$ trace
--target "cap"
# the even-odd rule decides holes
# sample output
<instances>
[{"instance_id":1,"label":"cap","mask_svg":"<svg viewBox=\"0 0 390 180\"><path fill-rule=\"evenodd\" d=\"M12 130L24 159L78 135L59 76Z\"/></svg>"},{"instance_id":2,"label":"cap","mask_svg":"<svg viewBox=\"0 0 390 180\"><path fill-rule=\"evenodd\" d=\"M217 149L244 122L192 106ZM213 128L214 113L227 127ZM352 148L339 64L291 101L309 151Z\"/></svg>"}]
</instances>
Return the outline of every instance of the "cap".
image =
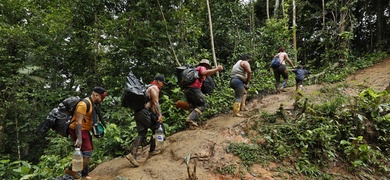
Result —
<instances>
[{"instance_id":1,"label":"cap","mask_svg":"<svg viewBox=\"0 0 390 180\"><path fill-rule=\"evenodd\" d=\"M107 94L106 90L102 87L96 87L92 90L95 92L101 95L103 99L104 98L105 98Z\"/></svg>"},{"instance_id":2,"label":"cap","mask_svg":"<svg viewBox=\"0 0 390 180\"><path fill-rule=\"evenodd\" d=\"M162 82L163 82L164 85L168 85L169 84L165 82L165 77L162 75L156 75L154 78L154 80L158 80Z\"/></svg>"},{"instance_id":3,"label":"cap","mask_svg":"<svg viewBox=\"0 0 390 180\"><path fill-rule=\"evenodd\" d=\"M208 69L211 69L212 67L210 64L208 59L202 59L199 63L198 65L204 66Z\"/></svg>"}]
</instances>

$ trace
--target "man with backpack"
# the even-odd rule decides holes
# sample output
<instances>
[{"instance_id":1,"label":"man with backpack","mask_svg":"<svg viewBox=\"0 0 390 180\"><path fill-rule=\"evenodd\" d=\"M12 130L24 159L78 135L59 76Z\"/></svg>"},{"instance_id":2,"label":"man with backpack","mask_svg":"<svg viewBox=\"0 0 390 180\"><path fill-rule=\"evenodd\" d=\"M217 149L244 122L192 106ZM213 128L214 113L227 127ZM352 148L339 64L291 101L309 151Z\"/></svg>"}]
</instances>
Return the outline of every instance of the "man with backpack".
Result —
<instances>
[{"instance_id":1,"label":"man with backpack","mask_svg":"<svg viewBox=\"0 0 390 180\"><path fill-rule=\"evenodd\" d=\"M149 128L152 130L152 136L150 140L150 148L149 155L155 155L160 153L161 149L155 151L156 145L155 140L153 136L155 134L155 130L162 124L162 115L161 108L159 102L159 94L164 85L168 85L165 81L165 77L162 75L157 75L151 83L147 87L146 91L146 95L149 100L142 109L136 111L134 115L134 120L135 118L138 134L138 135L132 144L131 151L126 157L130 163L136 167L140 166L136 159L138 148L146 138L147 132Z\"/></svg>"},{"instance_id":2,"label":"man with backpack","mask_svg":"<svg viewBox=\"0 0 390 180\"><path fill-rule=\"evenodd\" d=\"M204 96L204 95L201 90L201 89L203 82L206 78L206 77L214 74L219 71L223 71L223 67L219 64L216 68L212 69L212 67L207 59L202 59L196 68L199 74L199 78L195 80L196 81L183 88L184 93L186 97L186 99L190 106L190 110L191 112L187 118L186 117L186 121L189 125L190 129L196 129L198 126L197 122L196 122L204 111L206 107L206 102Z\"/></svg>"},{"instance_id":3,"label":"man with backpack","mask_svg":"<svg viewBox=\"0 0 390 180\"><path fill-rule=\"evenodd\" d=\"M294 68L295 68L294 64L292 62L289 58L287 52L286 54L285 49L282 45L279 49L278 54L274 56L279 58L280 65L276 67L272 67L273 69L275 80L276 80L275 85L276 92L278 93L281 91L285 92L285 89L283 89L287 86L288 76L288 72L285 61L287 60L288 63ZM280 76L281 74L284 80L282 84L282 88L280 90L279 88L280 80Z\"/></svg>"},{"instance_id":4,"label":"man with backpack","mask_svg":"<svg viewBox=\"0 0 390 180\"><path fill-rule=\"evenodd\" d=\"M230 87L234 90L235 94L235 98L233 106L233 116L236 117L240 117L243 115L239 113L240 109L242 111L248 110L245 107L248 84L250 82L251 78L251 67L249 62L250 60L250 56L246 54L241 57L241 58L233 67L231 72L231 76Z\"/></svg>"},{"instance_id":5,"label":"man with backpack","mask_svg":"<svg viewBox=\"0 0 390 180\"><path fill-rule=\"evenodd\" d=\"M85 101L81 101L77 104L76 109L73 116L71 120L72 123L69 125L69 129L68 131L70 136L74 142L73 146L80 148L83 156L83 169L81 172L81 176L76 172L72 170L72 166L65 169L65 173L71 176L76 179L81 179L79 178L87 179L91 178L88 173L89 173L89 167L90 157L93 151L92 137L89 131L91 131L93 127L94 118L98 118L96 113L100 113L97 107L104 99L107 95L106 90L102 87L95 87L89 97L85 98L88 102L90 107L88 112L87 110L88 105Z\"/></svg>"}]
</instances>

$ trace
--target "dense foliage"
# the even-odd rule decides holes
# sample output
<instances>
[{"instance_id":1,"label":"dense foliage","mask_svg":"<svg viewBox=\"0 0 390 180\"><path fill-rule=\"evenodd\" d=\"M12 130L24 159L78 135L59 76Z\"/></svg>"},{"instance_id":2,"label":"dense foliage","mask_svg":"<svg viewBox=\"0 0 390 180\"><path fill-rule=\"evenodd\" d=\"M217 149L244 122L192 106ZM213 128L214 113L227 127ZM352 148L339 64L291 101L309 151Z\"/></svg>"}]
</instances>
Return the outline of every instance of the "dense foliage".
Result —
<instances>
[{"instance_id":1,"label":"dense foliage","mask_svg":"<svg viewBox=\"0 0 390 180\"><path fill-rule=\"evenodd\" d=\"M214 67L216 62L226 69L214 77L217 83L217 89L213 96L207 96L209 107L205 113L203 120L216 114L226 112L230 109L233 93L228 84L230 68L243 53L252 54L253 78L250 91L251 97L273 89L272 73L268 69L270 59L281 45L286 47L291 59L304 65L315 73L329 69L333 63L340 63L333 72L309 81L313 83L321 81L331 82L338 81L356 69L363 68L384 56L383 52L389 45L389 0L343 0L313 1L306 0L297 2L296 25L292 25L293 0L270 0L268 6L265 1L250 1L245 3L238 0L227 0L211 1L210 5L213 29L210 28L206 1L153 1L141 0L137 1L103 0L92 1L78 0L59 0L57 1L0 1L0 8L0 98L0 177L4 179L18 179L25 175L26 180L30 175L35 179L42 179L60 174L68 164L72 149L68 140L51 133L44 137L31 136L34 129L61 100L70 95L88 96L93 87L98 85L106 87L109 94L101 108L108 125L104 139L94 139L97 149L92 158L94 165L122 154L127 151L132 140L136 134L135 127L131 111L120 106L120 99L125 77L131 70L147 84L157 74L164 74L171 85L163 89L161 100L165 124L168 134L174 133L185 128L184 120L187 113L174 107L175 102L180 99L184 99L183 94L177 86L174 67L183 64L195 64L202 58L210 59ZM293 44L296 29L297 49ZM215 60L212 49L215 48Z\"/></svg>"},{"instance_id":2,"label":"dense foliage","mask_svg":"<svg viewBox=\"0 0 390 180\"><path fill-rule=\"evenodd\" d=\"M333 173L333 169L339 167L343 164L347 164L347 169L359 177L369 177L374 180L380 177L389 178L389 140L390 134L388 130L390 123L390 96L387 91L377 92L370 88L362 90L359 97L353 98L344 95L344 84L333 87L326 87L321 90L321 95L311 96L297 96L294 109L290 114L282 108L274 114L264 112L260 118L252 118L248 129L246 133L251 140L250 144L240 143L231 143L228 151L240 156L246 168L250 169L252 164L257 163L267 164L271 162L277 162L283 165L280 171L295 177L302 175L323 179L344 178L354 178L347 175ZM236 173L235 166L230 165L222 167L220 171L227 173ZM225 170L229 167L230 171Z\"/></svg>"}]
</instances>

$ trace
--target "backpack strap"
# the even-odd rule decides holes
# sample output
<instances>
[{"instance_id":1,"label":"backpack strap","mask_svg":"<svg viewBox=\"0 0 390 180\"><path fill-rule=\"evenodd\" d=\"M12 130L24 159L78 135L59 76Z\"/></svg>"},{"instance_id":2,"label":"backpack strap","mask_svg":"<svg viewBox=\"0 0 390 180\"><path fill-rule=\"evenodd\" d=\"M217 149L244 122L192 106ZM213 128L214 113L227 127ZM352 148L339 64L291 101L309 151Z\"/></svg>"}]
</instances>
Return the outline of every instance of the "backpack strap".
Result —
<instances>
[{"instance_id":1,"label":"backpack strap","mask_svg":"<svg viewBox=\"0 0 390 180\"><path fill-rule=\"evenodd\" d=\"M89 112L91 108L90 109L90 104L88 100L85 98L80 101L81 103L81 101L85 102L87 107L86 112L87 114ZM71 124L76 121L76 119L72 121L68 124ZM90 100L92 103L92 98L90 97L88 97ZM77 108L76 108L75 112L74 113L76 112ZM85 123L85 118L84 121ZM75 106L77 107L77 105Z\"/></svg>"},{"instance_id":2,"label":"backpack strap","mask_svg":"<svg viewBox=\"0 0 390 180\"><path fill-rule=\"evenodd\" d=\"M203 76L200 72L200 69L205 66L198 66L195 68L197 75L198 73L198 78L196 79L199 79L203 84L204 79L203 81ZM206 77L207 79L207 76Z\"/></svg>"},{"instance_id":3,"label":"backpack strap","mask_svg":"<svg viewBox=\"0 0 390 180\"><path fill-rule=\"evenodd\" d=\"M81 101L85 102L87 107L86 112L87 114L90 110L90 105L89 101L85 98L81 100ZM87 98L92 102L92 98L90 97Z\"/></svg>"}]
</instances>

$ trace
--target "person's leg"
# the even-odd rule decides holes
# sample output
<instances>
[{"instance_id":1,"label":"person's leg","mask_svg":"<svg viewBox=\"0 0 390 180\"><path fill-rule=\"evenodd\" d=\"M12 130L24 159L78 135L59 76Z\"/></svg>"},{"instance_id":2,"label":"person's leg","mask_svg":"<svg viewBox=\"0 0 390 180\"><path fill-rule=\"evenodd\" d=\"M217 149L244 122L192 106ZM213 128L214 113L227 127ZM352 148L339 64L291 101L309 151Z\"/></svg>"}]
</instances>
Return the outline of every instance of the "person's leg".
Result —
<instances>
[{"instance_id":1,"label":"person's leg","mask_svg":"<svg viewBox=\"0 0 390 180\"><path fill-rule=\"evenodd\" d=\"M282 88L282 91L286 91L284 90L283 89L287 86L288 76L288 71L285 65L281 65L279 68L281 69L279 69L283 78Z\"/></svg>"},{"instance_id":2,"label":"person's leg","mask_svg":"<svg viewBox=\"0 0 390 180\"><path fill-rule=\"evenodd\" d=\"M275 81L275 88L276 92L279 92L280 76L279 68L275 68L273 69Z\"/></svg>"},{"instance_id":3,"label":"person's leg","mask_svg":"<svg viewBox=\"0 0 390 180\"><path fill-rule=\"evenodd\" d=\"M299 83L299 88L302 92L303 88L303 80L300 80Z\"/></svg>"},{"instance_id":4,"label":"person's leg","mask_svg":"<svg viewBox=\"0 0 390 180\"><path fill-rule=\"evenodd\" d=\"M70 166L65 169L64 172L64 173L69 175L73 177L75 179L80 179L81 177L78 173L78 172L73 171L72 166L72 164L70 164ZM76 134L74 129L69 128L69 130L68 131L70 136L73 141L72 140L72 145L73 145L77 138Z\"/></svg>"},{"instance_id":5,"label":"person's leg","mask_svg":"<svg viewBox=\"0 0 390 180\"><path fill-rule=\"evenodd\" d=\"M232 78L230 82L230 86L233 90L234 89L235 94L234 96L233 111L233 116L235 117L239 117L243 116L239 113L241 105L243 99L243 95L245 90L243 81L237 78Z\"/></svg>"},{"instance_id":6,"label":"person's leg","mask_svg":"<svg viewBox=\"0 0 390 180\"><path fill-rule=\"evenodd\" d=\"M296 91L298 91L299 85L299 79L296 79Z\"/></svg>"},{"instance_id":7,"label":"person's leg","mask_svg":"<svg viewBox=\"0 0 390 180\"><path fill-rule=\"evenodd\" d=\"M162 147L157 147L157 150L156 147L156 139L154 137L155 133L157 128L161 125L164 133L165 135L165 130L164 126L160 123L157 122L157 118L158 118L156 114L155 117L156 118L154 122L152 122L151 131L152 129L152 136L150 140L150 143L149 156L153 156L158 154L161 153L162 149Z\"/></svg>"},{"instance_id":8,"label":"person's leg","mask_svg":"<svg viewBox=\"0 0 390 180\"><path fill-rule=\"evenodd\" d=\"M157 129L157 123L156 121L158 117L155 117L158 115L153 114L152 117L156 119L152 119L152 123L150 127L151 131L152 131L152 135L150 139L150 150L149 150L150 152L154 151L156 147L156 143L154 138L156 127Z\"/></svg>"},{"instance_id":9,"label":"person's leg","mask_svg":"<svg viewBox=\"0 0 390 180\"><path fill-rule=\"evenodd\" d=\"M82 144L81 149L83 156L83 168L81 172L82 177L85 178L90 178L89 175L89 165L91 154L92 156L93 148L92 137L89 131L83 130L82 133L82 139L83 143Z\"/></svg>"},{"instance_id":10,"label":"person's leg","mask_svg":"<svg viewBox=\"0 0 390 180\"><path fill-rule=\"evenodd\" d=\"M247 91L245 88L244 90L242 98L240 111L241 110L242 111L248 111L248 109L246 107L246 101L247 95Z\"/></svg>"},{"instance_id":11,"label":"person's leg","mask_svg":"<svg viewBox=\"0 0 390 180\"><path fill-rule=\"evenodd\" d=\"M82 151L83 157L83 168L81 172L82 177L87 179L92 178L89 175L89 168L90 158L92 154L92 151L84 151L83 153Z\"/></svg>"},{"instance_id":12,"label":"person's leg","mask_svg":"<svg viewBox=\"0 0 390 180\"><path fill-rule=\"evenodd\" d=\"M197 127L198 127L198 124L196 123L203 112L205 110L206 104L204 96L199 88L191 88L193 89L189 89L187 93L185 94L188 102L191 102L191 107L193 108L191 112L187 118L186 117L186 121L190 126Z\"/></svg>"},{"instance_id":13,"label":"person's leg","mask_svg":"<svg viewBox=\"0 0 390 180\"><path fill-rule=\"evenodd\" d=\"M139 166L139 165L136 159L138 157L136 157L138 150L139 147L145 139L147 133L147 129L144 130L138 133L138 135L134 141L133 141L131 149L131 153L129 153L126 157L130 162L132 164L137 167Z\"/></svg>"},{"instance_id":14,"label":"person's leg","mask_svg":"<svg viewBox=\"0 0 390 180\"><path fill-rule=\"evenodd\" d=\"M139 146L145 141L148 128L151 126L151 112L147 109L143 109L139 111L137 111L134 115L134 120L135 118L138 134L138 135L135 139L132 144L131 151L126 157L134 166L138 167L139 165L137 161L136 162L136 157L138 150Z\"/></svg>"},{"instance_id":15,"label":"person's leg","mask_svg":"<svg viewBox=\"0 0 390 180\"><path fill-rule=\"evenodd\" d=\"M73 178L78 179L83 177L84 178L88 178L90 157L93 151L92 137L89 132L90 131L82 130L82 142L83 142L80 149L82 151L83 157L83 168L81 172L81 176L76 172L72 170L71 166L65 170L65 173L71 175ZM70 128L69 133L73 141L74 140L75 141L77 137L75 131L76 130L71 129Z\"/></svg>"}]
</instances>

